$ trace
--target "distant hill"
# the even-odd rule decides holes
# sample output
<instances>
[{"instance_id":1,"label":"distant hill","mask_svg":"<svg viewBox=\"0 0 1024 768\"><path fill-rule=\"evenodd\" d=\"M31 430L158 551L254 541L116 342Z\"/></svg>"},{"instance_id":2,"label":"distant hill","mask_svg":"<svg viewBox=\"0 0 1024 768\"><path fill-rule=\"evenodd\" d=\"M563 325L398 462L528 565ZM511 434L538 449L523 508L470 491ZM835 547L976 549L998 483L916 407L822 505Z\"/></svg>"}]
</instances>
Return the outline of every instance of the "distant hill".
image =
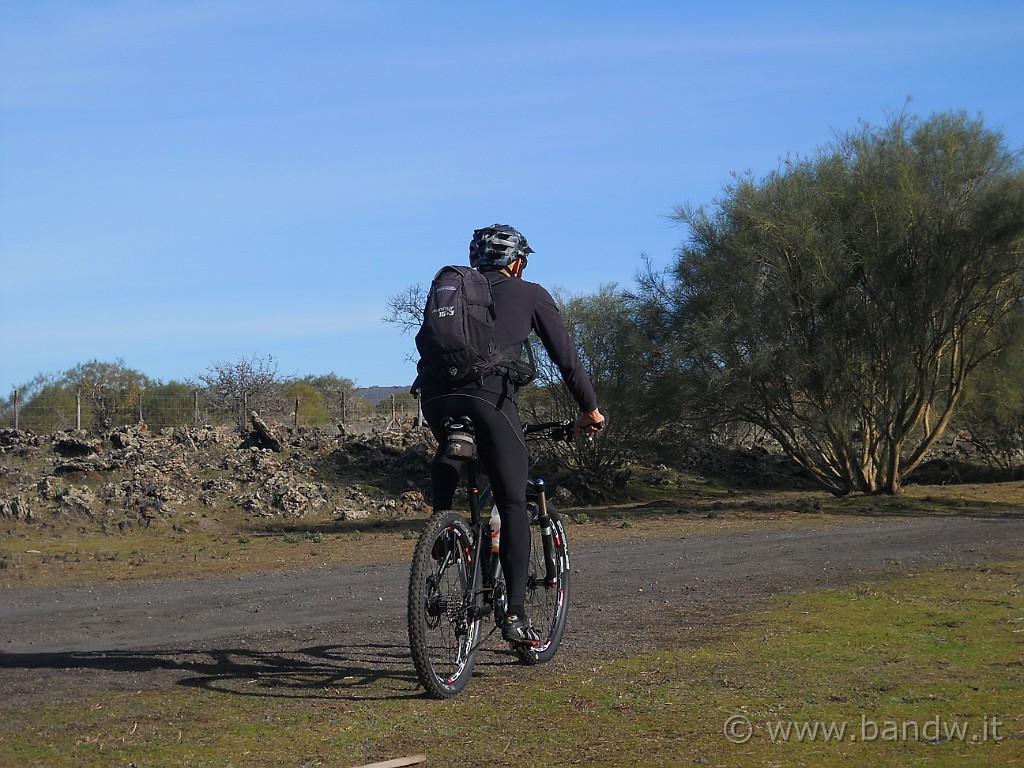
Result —
<instances>
[{"instance_id":1,"label":"distant hill","mask_svg":"<svg viewBox=\"0 0 1024 768\"><path fill-rule=\"evenodd\" d=\"M377 404L395 394L404 394L409 392L409 386L394 386L390 387L376 386L356 388L356 392L361 396L372 403Z\"/></svg>"}]
</instances>

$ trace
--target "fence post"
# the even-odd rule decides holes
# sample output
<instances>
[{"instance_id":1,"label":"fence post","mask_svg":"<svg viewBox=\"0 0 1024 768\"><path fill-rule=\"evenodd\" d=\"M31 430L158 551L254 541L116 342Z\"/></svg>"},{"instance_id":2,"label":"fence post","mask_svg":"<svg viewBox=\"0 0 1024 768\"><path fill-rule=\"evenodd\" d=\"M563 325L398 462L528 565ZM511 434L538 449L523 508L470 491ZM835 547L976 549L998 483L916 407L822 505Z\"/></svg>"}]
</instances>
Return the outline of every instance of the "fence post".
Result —
<instances>
[{"instance_id":1,"label":"fence post","mask_svg":"<svg viewBox=\"0 0 1024 768\"><path fill-rule=\"evenodd\" d=\"M299 425L299 414L300 398L296 397L295 399L294 426L296 430Z\"/></svg>"},{"instance_id":2,"label":"fence post","mask_svg":"<svg viewBox=\"0 0 1024 768\"><path fill-rule=\"evenodd\" d=\"M198 427L200 422L199 405L199 391L197 388L194 392L194 396L193 417L194 425Z\"/></svg>"},{"instance_id":3,"label":"fence post","mask_svg":"<svg viewBox=\"0 0 1024 768\"><path fill-rule=\"evenodd\" d=\"M143 413L143 394L141 390L138 394L138 420L140 425L144 422Z\"/></svg>"},{"instance_id":4,"label":"fence post","mask_svg":"<svg viewBox=\"0 0 1024 768\"><path fill-rule=\"evenodd\" d=\"M343 391L341 394L341 422L342 424L346 423L346 395L347 393Z\"/></svg>"},{"instance_id":5,"label":"fence post","mask_svg":"<svg viewBox=\"0 0 1024 768\"><path fill-rule=\"evenodd\" d=\"M14 426L15 430L19 430L19 393L17 389L14 389L13 394L14 418Z\"/></svg>"},{"instance_id":6,"label":"fence post","mask_svg":"<svg viewBox=\"0 0 1024 768\"><path fill-rule=\"evenodd\" d=\"M76 431L81 431L81 386L76 389Z\"/></svg>"}]
</instances>

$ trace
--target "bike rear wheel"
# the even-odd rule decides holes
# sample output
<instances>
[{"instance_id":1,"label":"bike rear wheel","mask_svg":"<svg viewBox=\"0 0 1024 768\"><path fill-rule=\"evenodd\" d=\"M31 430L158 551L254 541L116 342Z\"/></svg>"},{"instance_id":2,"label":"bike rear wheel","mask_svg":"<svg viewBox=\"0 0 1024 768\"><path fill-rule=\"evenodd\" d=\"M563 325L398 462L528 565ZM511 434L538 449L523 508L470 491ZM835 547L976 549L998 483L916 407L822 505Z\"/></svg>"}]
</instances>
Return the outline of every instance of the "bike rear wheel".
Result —
<instances>
[{"instance_id":1,"label":"bike rear wheel","mask_svg":"<svg viewBox=\"0 0 1024 768\"><path fill-rule=\"evenodd\" d=\"M557 651L565 629L570 597L570 570L568 545L563 524L557 511L548 503L547 508L550 521L555 569L555 577L550 582L547 578L542 526L537 505L531 502L527 507L530 515L531 548L526 597L526 609L534 627L542 637L542 642L536 646L516 646L515 651L520 660L528 665L549 661Z\"/></svg>"},{"instance_id":2,"label":"bike rear wheel","mask_svg":"<svg viewBox=\"0 0 1024 768\"><path fill-rule=\"evenodd\" d=\"M439 511L430 517L417 542L410 575L407 615L411 654L419 680L428 693L435 698L449 698L459 693L469 681L477 652L481 630L481 617L475 613L473 589L473 534L466 520L457 512Z\"/></svg>"}]
</instances>

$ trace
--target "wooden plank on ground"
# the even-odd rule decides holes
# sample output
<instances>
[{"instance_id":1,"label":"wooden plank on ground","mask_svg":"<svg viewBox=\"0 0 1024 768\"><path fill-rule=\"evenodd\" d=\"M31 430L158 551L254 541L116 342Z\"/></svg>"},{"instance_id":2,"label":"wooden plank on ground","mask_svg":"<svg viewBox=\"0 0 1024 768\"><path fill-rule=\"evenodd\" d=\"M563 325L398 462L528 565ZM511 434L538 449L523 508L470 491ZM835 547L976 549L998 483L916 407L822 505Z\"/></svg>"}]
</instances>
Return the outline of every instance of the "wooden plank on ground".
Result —
<instances>
[{"instance_id":1,"label":"wooden plank on ground","mask_svg":"<svg viewBox=\"0 0 1024 768\"><path fill-rule=\"evenodd\" d=\"M401 768L426 762L426 755L417 755L406 757L393 759L391 760L358 766L355 768Z\"/></svg>"}]
</instances>

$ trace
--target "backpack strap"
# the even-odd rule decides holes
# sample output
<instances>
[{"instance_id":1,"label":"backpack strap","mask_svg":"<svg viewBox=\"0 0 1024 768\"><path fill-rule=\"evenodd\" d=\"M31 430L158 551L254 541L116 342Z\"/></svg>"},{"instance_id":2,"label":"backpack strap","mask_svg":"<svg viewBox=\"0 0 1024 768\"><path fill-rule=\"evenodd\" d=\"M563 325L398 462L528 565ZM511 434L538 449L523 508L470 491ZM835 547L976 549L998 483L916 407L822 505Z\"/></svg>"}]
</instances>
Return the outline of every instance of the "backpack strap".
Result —
<instances>
[{"instance_id":1,"label":"backpack strap","mask_svg":"<svg viewBox=\"0 0 1024 768\"><path fill-rule=\"evenodd\" d=\"M519 387L524 386L534 380L537 376L537 368L532 346L527 338L522 344L514 344L502 350L501 359L496 366L512 383ZM491 288L503 282L515 279L502 273L499 277L492 281L488 278ZM520 359L524 350L527 358L525 362ZM491 273L490 269L485 275Z\"/></svg>"}]
</instances>

